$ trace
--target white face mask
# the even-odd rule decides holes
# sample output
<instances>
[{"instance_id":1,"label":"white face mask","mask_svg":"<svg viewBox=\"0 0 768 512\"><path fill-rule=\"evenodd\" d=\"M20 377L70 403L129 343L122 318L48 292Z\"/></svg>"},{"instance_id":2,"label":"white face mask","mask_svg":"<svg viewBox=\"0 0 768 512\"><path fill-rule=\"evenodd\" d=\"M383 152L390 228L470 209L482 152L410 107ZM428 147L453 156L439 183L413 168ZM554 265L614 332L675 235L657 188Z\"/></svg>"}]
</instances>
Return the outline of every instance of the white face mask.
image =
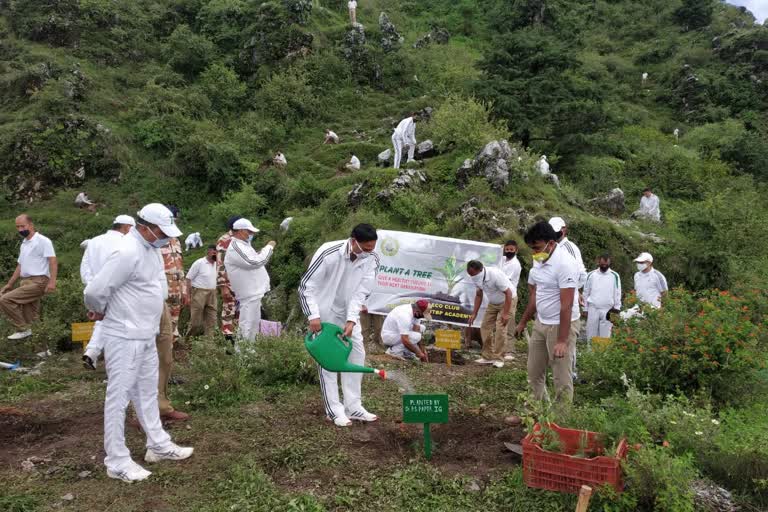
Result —
<instances>
[{"instance_id":1,"label":"white face mask","mask_svg":"<svg viewBox=\"0 0 768 512\"><path fill-rule=\"evenodd\" d=\"M355 244L360 252L353 252L355 255L357 259L365 259L369 257L371 253L369 252L364 251L357 241L353 239L352 240Z\"/></svg>"},{"instance_id":2,"label":"white face mask","mask_svg":"<svg viewBox=\"0 0 768 512\"><path fill-rule=\"evenodd\" d=\"M485 270L482 271L474 276L470 276L470 278L474 284L478 285L482 285L483 281Z\"/></svg>"},{"instance_id":3,"label":"white face mask","mask_svg":"<svg viewBox=\"0 0 768 512\"><path fill-rule=\"evenodd\" d=\"M254 237L254 235L253 234L249 234L247 238L247 241L250 245L252 241Z\"/></svg>"},{"instance_id":4,"label":"white face mask","mask_svg":"<svg viewBox=\"0 0 768 512\"><path fill-rule=\"evenodd\" d=\"M648 264L646 263L638 263L636 264L638 271L643 271L647 268Z\"/></svg>"}]
</instances>

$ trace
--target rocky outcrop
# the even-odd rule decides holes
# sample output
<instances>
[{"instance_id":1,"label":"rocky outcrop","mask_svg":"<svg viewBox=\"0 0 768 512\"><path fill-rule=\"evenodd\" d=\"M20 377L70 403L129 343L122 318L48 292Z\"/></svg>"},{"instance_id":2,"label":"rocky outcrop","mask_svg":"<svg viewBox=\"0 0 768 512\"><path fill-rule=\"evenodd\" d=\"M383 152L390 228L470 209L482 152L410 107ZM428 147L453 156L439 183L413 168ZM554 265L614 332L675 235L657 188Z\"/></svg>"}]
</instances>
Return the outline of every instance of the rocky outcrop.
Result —
<instances>
[{"instance_id":1,"label":"rocky outcrop","mask_svg":"<svg viewBox=\"0 0 768 512\"><path fill-rule=\"evenodd\" d=\"M590 205L614 216L619 216L625 212L625 196L623 192L620 188L614 188L607 194L603 196L593 198L589 202Z\"/></svg>"},{"instance_id":2,"label":"rocky outcrop","mask_svg":"<svg viewBox=\"0 0 768 512\"><path fill-rule=\"evenodd\" d=\"M426 176L422 171L415 169L409 168L407 169L401 169L397 177L392 182L388 188L381 191L377 194L377 198L385 202L389 201L399 193L406 190L411 189L427 182Z\"/></svg>"},{"instance_id":3,"label":"rocky outcrop","mask_svg":"<svg viewBox=\"0 0 768 512\"><path fill-rule=\"evenodd\" d=\"M387 167L391 164L393 156L393 149L389 148L381 152L377 157L377 165L383 167Z\"/></svg>"},{"instance_id":4,"label":"rocky outcrop","mask_svg":"<svg viewBox=\"0 0 768 512\"><path fill-rule=\"evenodd\" d=\"M363 182L355 184L350 192L348 193L347 200L348 205L353 209L355 209L360 206L363 202L365 198L365 189L367 188L368 182L364 180Z\"/></svg>"},{"instance_id":5,"label":"rocky outcrop","mask_svg":"<svg viewBox=\"0 0 768 512\"><path fill-rule=\"evenodd\" d=\"M493 211L479 208L480 200L472 196L468 201L461 205L460 210L462 221L466 226L472 228L474 231L494 237L502 236L506 234L508 230L504 227L502 222Z\"/></svg>"},{"instance_id":6,"label":"rocky outcrop","mask_svg":"<svg viewBox=\"0 0 768 512\"><path fill-rule=\"evenodd\" d=\"M3 164L0 168L0 179L13 198L30 202L49 197L59 189L78 187L87 176L114 180L119 177L120 165L112 153L113 143L110 130L83 117L70 116L65 118L55 118L39 122L30 128L22 129L10 136L7 143L0 148L0 154Z\"/></svg>"},{"instance_id":7,"label":"rocky outcrop","mask_svg":"<svg viewBox=\"0 0 768 512\"><path fill-rule=\"evenodd\" d=\"M447 44L450 39L450 34L447 29L434 25L433 25L430 32L420 38L413 44L413 48L418 49L427 47L433 43L438 44Z\"/></svg>"},{"instance_id":8,"label":"rocky outcrop","mask_svg":"<svg viewBox=\"0 0 768 512\"><path fill-rule=\"evenodd\" d=\"M307 25L311 16L313 4L312 0L283 0L284 7L289 14L290 20L301 25Z\"/></svg>"},{"instance_id":9,"label":"rocky outcrop","mask_svg":"<svg viewBox=\"0 0 768 512\"><path fill-rule=\"evenodd\" d=\"M509 182L509 168L507 160L517 155L517 150L509 145L509 143L505 140L489 142L484 148L479 151L474 160L465 160L463 164L457 171L457 181L460 188L464 188L471 178L477 176L484 177L495 191L500 191L504 189Z\"/></svg>"},{"instance_id":10,"label":"rocky outcrop","mask_svg":"<svg viewBox=\"0 0 768 512\"><path fill-rule=\"evenodd\" d=\"M380 41L383 49L386 53L397 51L401 46L404 40L404 38L398 33L394 24L390 20L386 13L381 12L378 20L379 26L382 36Z\"/></svg>"},{"instance_id":11,"label":"rocky outcrop","mask_svg":"<svg viewBox=\"0 0 768 512\"><path fill-rule=\"evenodd\" d=\"M420 160L433 157L437 154L436 148L431 140L425 140L418 144L417 145L414 155L415 159Z\"/></svg>"}]
</instances>

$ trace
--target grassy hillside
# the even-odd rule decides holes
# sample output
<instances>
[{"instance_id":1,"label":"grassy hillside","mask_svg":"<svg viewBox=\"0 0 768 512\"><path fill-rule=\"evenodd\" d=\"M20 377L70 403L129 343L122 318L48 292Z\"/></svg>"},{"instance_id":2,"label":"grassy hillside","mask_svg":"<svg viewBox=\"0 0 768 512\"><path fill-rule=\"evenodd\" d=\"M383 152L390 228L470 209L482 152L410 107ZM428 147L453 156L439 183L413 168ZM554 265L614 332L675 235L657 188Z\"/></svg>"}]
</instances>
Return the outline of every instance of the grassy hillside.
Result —
<instances>
[{"instance_id":1,"label":"grassy hillside","mask_svg":"<svg viewBox=\"0 0 768 512\"><path fill-rule=\"evenodd\" d=\"M695 510L691 481L705 476L730 489L747 511L766 505L768 427L765 420L766 287L768 280L768 33L748 13L715 0L361 0L358 15L367 39L349 26L345 0L4 0L0 0L0 252L0 279L12 272L19 244L12 219L24 210L56 245L62 271L58 292L45 298L43 324L30 341L2 348L3 357L29 359L40 347L69 338L69 323L84 317L78 270L81 241L107 230L113 217L154 201L179 205L183 232L200 231L206 244L217 239L231 214L248 215L263 232L256 242L278 241L270 269L274 289L266 305L270 317L299 324L295 290L308 258L323 241L345 237L354 223L364 221L383 228L494 242L518 238L534 220L564 216L589 268L597 255L609 251L628 291L638 251L651 251L671 285L687 288L673 293L663 310L648 314L647 321L615 329L614 345L604 353L582 353L575 408L561 420L574 427L597 429L644 445L627 468L629 491L619 498L601 493L596 506L604 510ZM330 430L322 423L314 372L297 338L288 336L241 360L226 356L220 346L198 342L181 357L178 372L187 382L174 388L174 399L195 415L194 429L177 428L173 435L199 449L189 466L159 468L147 486L125 491L101 473L102 374L82 373L75 353L56 354L37 375L2 374L0 385L0 467L0 510L49 510L60 507L65 492L78 495L74 507L91 510L573 510L575 498L526 489L515 457L499 449L506 414L545 418L551 412L528 409L524 357L495 374L469 366L447 369L439 364L405 369L422 390L450 393L452 422L435 436L444 445L432 465L421 464L418 429L399 426L399 398L387 383L365 384L368 402L385 420L369 429ZM376 165L376 156L389 146L393 126L408 112L433 107L431 121L417 124L417 138L434 140L439 153L419 166L427 181L383 200L377 196L398 174ZM490 140L508 138L520 158L509 158L510 184L497 190L482 176L462 181L456 171ZM629 219L647 185L662 198L662 224ZM626 211L612 216L590 201L618 186L626 195ZM560 189L535 174L534 162L545 153L562 183ZM96 215L75 209L72 201L82 189L101 205ZM341 170L351 151L363 161L359 173ZM278 148L288 156L284 171L268 164ZM340 145L322 145L326 126L341 135ZM19 462L35 455L35 471L18 472ZM362 183L362 199L352 205L347 194ZM295 219L286 235L277 226L288 215ZM396 28L378 25L383 11ZM135 454L142 447L138 435L130 435ZM642 390L620 382L624 374ZM188 266L202 249L185 258Z\"/></svg>"}]
</instances>

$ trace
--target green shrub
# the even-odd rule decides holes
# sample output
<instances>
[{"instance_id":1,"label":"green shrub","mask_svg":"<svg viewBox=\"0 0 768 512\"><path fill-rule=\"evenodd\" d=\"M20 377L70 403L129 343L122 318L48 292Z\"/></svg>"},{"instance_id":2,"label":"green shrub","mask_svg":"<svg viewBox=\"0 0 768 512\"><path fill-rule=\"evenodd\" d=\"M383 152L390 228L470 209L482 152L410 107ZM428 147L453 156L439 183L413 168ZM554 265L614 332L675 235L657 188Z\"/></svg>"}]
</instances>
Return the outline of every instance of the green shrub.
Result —
<instances>
[{"instance_id":1,"label":"green shrub","mask_svg":"<svg viewBox=\"0 0 768 512\"><path fill-rule=\"evenodd\" d=\"M199 180L201 184L206 184L209 191L214 192L220 192L233 189L238 186L245 174L245 168L240 159L239 147L232 142L221 140L214 140L210 138L212 134L204 130L191 136L175 150L174 157L182 172L186 177Z\"/></svg>"},{"instance_id":2,"label":"green shrub","mask_svg":"<svg viewBox=\"0 0 768 512\"><path fill-rule=\"evenodd\" d=\"M252 184L242 183L239 190L227 194L226 198L218 203L214 204L211 208L211 218L218 225L224 225L231 216L237 214L252 219L258 219L267 206L267 200L256 192Z\"/></svg>"},{"instance_id":3,"label":"green shrub","mask_svg":"<svg viewBox=\"0 0 768 512\"><path fill-rule=\"evenodd\" d=\"M623 373L640 388L662 393L684 392L691 393L704 389L708 389L717 403L726 402L753 378L754 371L765 366L765 333L762 325L752 323L746 301L727 292L712 291L695 294L676 288L666 296L661 309L644 308L644 319L633 319L614 328L612 343L603 351L587 354L580 360L580 367L589 380L618 387ZM626 306L631 306L634 301L631 297Z\"/></svg>"},{"instance_id":4,"label":"green shrub","mask_svg":"<svg viewBox=\"0 0 768 512\"><path fill-rule=\"evenodd\" d=\"M320 106L319 100L309 83L309 79L305 72L294 68L290 68L285 71L273 74L256 94L254 99L254 103L260 112L269 118L278 120L290 126L310 119L318 113Z\"/></svg>"},{"instance_id":5,"label":"green shrub","mask_svg":"<svg viewBox=\"0 0 768 512\"><path fill-rule=\"evenodd\" d=\"M630 492L636 497L639 510L653 510L659 512L694 512L694 495L690 485L698 475L691 457L674 457L668 449L651 447L642 449L630 455L629 463L625 466L626 478L626 484Z\"/></svg>"},{"instance_id":6,"label":"green shrub","mask_svg":"<svg viewBox=\"0 0 768 512\"><path fill-rule=\"evenodd\" d=\"M215 110L222 112L228 112L242 106L242 102L245 98L247 94L247 87L244 83L240 81L236 73L230 68L221 64L214 63L205 70L200 76L199 83L204 92L210 99Z\"/></svg>"},{"instance_id":7,"label":"green shrub","mask_svg":"<svg viewBox=\"0 0 768 512\"><path fill-rule=\"evenodd\" d=\"M303 339L292 336L285 335L279 338L261 337L251 345L243 349L243 363L248 369L255 383L262 386L275 386L318 383L318 371L317 366L303 346Z\"/></svg>"},{"instance_id":8,"label":"green shrub","mask_svg":"<svg viewBox=\"0 0 768 512\"><path fill-rule=\"evenodd\" d=\"M217 52L214 43L204 36L195 34L186 23L176 27L167 40L163 49L163 53L168 64L176 71L190 77L194 76L201 72L216 58Z\"/></svg>"},{"instance_id":9,"label":"green shrub","mask_svg":"<svg viewBox=\"0 0 768 512\"><path fill-rule=\"evenodd\" d=\"M490 120L491 107L471 97L465 98L455 95L450 95L435 112L428 126L427 130L438 147L442 149L453 147L461 151L476 151L491 140L508 139L511 135L502 123Z\"/></svg>"}]
</instances>

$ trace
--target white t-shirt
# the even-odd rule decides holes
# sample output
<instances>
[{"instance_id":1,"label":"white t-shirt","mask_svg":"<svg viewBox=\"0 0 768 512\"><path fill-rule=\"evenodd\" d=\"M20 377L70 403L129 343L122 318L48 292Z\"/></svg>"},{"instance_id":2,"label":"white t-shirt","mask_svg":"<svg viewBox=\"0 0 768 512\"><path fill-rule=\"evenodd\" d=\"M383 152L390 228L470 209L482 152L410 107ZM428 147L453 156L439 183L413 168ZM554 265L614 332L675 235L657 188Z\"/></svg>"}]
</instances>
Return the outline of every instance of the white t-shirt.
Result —
<instances>
[{"instance_id":1,"label":"white t-shirt","mask_svg":"<svg viewBox=\"0 0 768 512\"><path fill-rule=\"evenodd\" d=\"M634 276L634 281L637 298L644 303L649 304L656 308L661 307L660 297L662 292L666 292L668 288L667 282L665 276L660 272L654 269L648 272L636 272Z\"/></svg>"},{"instance_id":2,"label":"white t-shirt","mask_svg":"<svg viewBox=\"0 0 768 512\"><path fill-rule=\"evenodd\" d=\"M30 239L24 239L22 242L19 257L17 261L20 266L20 275L22 278L38 276L45 276L50 277L50 267L48 258L56 256L52 242L46 237L41 234L36 232Z\"/></svg>"},{"instance_id":3,"label":"white t-shirt","mask_svg":"<svg viewBox=\"0 0 768 512\"><path fill-rule=\"evenodd\" d=\"M586 304L599 309L621 309L621 283L619 274L610 269L603 273L599 268L588 274L583 294Z\"/></svg>"},{"instance_id":4,"label":"white t-shirt","mask_svg":"<svg viewBox=\"0 0 768 512\"><path fill-rule=\"evenodd\" d=\"M538 320L544 325L560 325L560 289L574 288L574 299L572 308L571 321L577 320L580 316L578 301L575 295L579 282L579 271L578 266L574 258L559 245L548 260L542 264L535 264L529 273L528 284L536 286L536 308Z\"/></svg>"},{"instance_id":5,"label":"white t-shirt","mask_svg":"<svg viewBox=\"0 0 768 512\"><path fill-rule=\"evenodd\" d=\"M521 265L516 254L514 257L509 260L505 258L502 264L502 269L509 280L511 285L512 295L513 297L517 297L517 290L521 273Z\"/></svg>"},{"instance_id":6,"label":"white t-shirt","mask_svg":"<svg viewBox=\"0 0 768 512\"><path fill-rule=\"evenodd\" d=\"M186 278L190 280L193 288L211 290L216 288L217 266L215 261L212 263L203 257L194 262L187 273Z\"/></svg>"},{"instance_id":7,"label":"white t-shirt","mask_svg":"<svg viewBox=\"0 0 768 512\"><path fill-rule=\"evenodd\" d=\"M383 340L389 339L393 341L400 338L403 335L409 335L413 330L414 325L421 326L421 319L415 319L413 312L413 306L410 304L405 304L396 307L388 314L383 323L381 334Z\"/></svg>"},{"instance_id":8,"label":"white t-shirt","mask_svg":"<svg viewBox=\"0 0 768 512\"><path fill-rule=\"evenodd\" d=\"M501 304L505 302L505 293L507 289L511 290L514 297L516 293L512 286L510 281L501 269L490 267L484 267L483 272L475 276L470 278L477 287L483 291L484 295L488 298L488 303L496 305Z\"/></svg>"},{"instance_id":9,"label":"white t-shirt","mask_svg":"<svg viewBox=\"0 0 768 512\"><path fill-rule=\"evenodd\" d=\"M348 3L348 7L350 10L355 9L356 9L357 5L357 4L356 0L350 0Z\"/></svg>"},{"instance_id":10,"label":"white t-shirt","mask_svg":"<svg viewBox=\"0 0 768 512\"><path fill-rule=\"evenodd\" d=\"M361 163L359 159L354 155L350 157L349 166L358 171L361 167Z\"/></svg>"}]
</instances>

